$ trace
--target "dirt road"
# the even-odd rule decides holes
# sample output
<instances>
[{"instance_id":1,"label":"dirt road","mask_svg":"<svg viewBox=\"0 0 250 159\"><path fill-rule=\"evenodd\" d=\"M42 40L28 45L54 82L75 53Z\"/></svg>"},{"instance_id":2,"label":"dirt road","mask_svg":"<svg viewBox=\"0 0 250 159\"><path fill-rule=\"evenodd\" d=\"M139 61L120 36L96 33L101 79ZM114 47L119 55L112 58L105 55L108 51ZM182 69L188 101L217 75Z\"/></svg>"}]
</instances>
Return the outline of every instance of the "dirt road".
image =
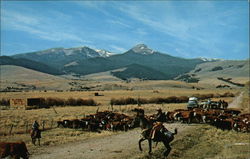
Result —
<instances>
[{"instance_id":1,"label":"dirt road","mask_svg":"<svg viewBox=\"0 0 250 159\"><path fill-rule=\"evenodd\" d=\"M133 130L115 135L103 137L104 138L95 138L87 139L83 141L75 143L72 143L45 148L43 148L43 154L32 154L31 159L58 159L56 158L63 159L104 159L129 158L134 155L140 153L138 147L138 142L140 135L141 130L138 128ZM166 124L166 127L172 132L174 128L178 128L178 136L181 136L182 132L188 128L194 127L191 125L185 125L177 123L172 124ZM147 153L149 147L146 140L143 144L144 152L142 153Z\"/></svg>"},{"instance_id":2,"label":"dirt road","mask_svg":"<svg viewBox=\"0 0 250 159\"><path fill-rule=\"evenodd\" d=\"M243 92L241 92L239 96L235 97L233 101L229 104L228 108L239 108L241 105L242 100L243 96Z\"/></svg>"}]
</instances>

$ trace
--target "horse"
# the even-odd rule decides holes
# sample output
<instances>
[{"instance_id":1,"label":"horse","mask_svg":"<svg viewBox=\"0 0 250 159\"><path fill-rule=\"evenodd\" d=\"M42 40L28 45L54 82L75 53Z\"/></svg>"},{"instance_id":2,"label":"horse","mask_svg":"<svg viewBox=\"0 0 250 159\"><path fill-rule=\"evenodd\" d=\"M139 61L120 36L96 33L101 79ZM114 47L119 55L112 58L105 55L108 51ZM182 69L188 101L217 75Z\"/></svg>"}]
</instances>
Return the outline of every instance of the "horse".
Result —
<instances>
[{"instance_id":1,"label":"horse","mask_svg":"<svg viewBox=\"0 0 250 159\"><path fill-rule=\"evenodd\" d=\"M31 139L33 144L36 145L36 139L38 139L38 145L40 146L41 130L37 129L36 130L32 129L30 135L31 135Z\"/></svg>"},{"instance_id":2,"label":"horse","mask_svg":"<svg viewBox=\"0 0 250 159\"><path fill-rule=\"evenodd\" d=\"M163 142L163 143L166 148L165 153L164 151L164 156L167 157L171 150L170 143L170 142L174 140L174 136L177 134L177 130L175 127L175 132L173 133L167 130L164 126L159 130L155 130L155 134L153 140L152 138L153 124L153 120L147 119L144 114L144 111L142 110L135 110L137 113L137 115L135 119L134 120L133 125L137 123L135 122L139 122L139 124L142 130L143 130L141 134L142 134L142 138L139 139L139 150L142 151L141 143L145 140L148 140L149 148L149 152L147 153L151 154L152 148L152 141L155 142Z\"/></svg>"}]
</instances>

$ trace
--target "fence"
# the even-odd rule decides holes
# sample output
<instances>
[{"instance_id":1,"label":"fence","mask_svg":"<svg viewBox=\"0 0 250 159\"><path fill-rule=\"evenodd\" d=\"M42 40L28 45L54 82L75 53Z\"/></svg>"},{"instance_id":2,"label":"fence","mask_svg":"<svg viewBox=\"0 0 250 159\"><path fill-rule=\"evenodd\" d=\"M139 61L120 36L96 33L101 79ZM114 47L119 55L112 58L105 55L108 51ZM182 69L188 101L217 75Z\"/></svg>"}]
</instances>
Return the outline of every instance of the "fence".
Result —
<instances>
[{"instance_id":1,"label":"fence","mask_svg":"<svg viewBox=\"0 0 250 159\"><path fill-rule=\"evenodd\" d=\"M0 130L0 135L4 136L18 134L26 134L30 133L32 126L33 122L27 121L26 121L22 124L16 123L14 122L10 124L6 125L2 128ZM53 119L51 120L42 120L37 122L40 124L40 130L43 131L49 130L57 127L56 123Z\"/></svg>"}]
</instances>

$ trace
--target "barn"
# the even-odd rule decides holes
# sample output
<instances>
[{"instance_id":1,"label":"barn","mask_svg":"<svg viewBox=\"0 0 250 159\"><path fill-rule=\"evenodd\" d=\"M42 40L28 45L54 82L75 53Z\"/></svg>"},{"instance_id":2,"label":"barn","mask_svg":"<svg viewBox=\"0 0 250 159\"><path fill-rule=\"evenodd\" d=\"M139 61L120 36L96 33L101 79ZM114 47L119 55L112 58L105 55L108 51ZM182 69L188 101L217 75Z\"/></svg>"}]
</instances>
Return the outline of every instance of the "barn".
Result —
<instances>
[{"instance_id":1,"label":"barn","mask_svg":"<svg viewBox=\"0 0 250 159\"><path fill-rule=\"evenodd\" d=\"M16 109L26 109L27 103L27 99L10 99L10 107Z\"/></svg>"},{"instance_id":2,"label":"barn","mask_svg":"<svg viewBox=\"0 0 250 159\"><path fill-rule=\"evenodd\" d=\"M38 107L42 107L43 103L44 103L44 99L42 98L24 98L22 99L10 99L10 107L16 109L27 109L28 107L30 108L35 107L33 108Z\"/></svg>"}]
</instances>

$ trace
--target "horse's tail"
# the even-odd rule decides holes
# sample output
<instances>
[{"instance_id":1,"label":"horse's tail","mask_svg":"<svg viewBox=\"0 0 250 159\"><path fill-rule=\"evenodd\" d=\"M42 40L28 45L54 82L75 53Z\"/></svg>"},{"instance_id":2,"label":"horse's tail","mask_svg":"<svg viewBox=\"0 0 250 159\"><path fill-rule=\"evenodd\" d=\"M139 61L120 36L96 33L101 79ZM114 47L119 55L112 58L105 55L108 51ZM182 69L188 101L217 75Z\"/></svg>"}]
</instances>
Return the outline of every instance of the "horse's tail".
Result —
<instances>
[{"instance_id":1,"label":"horse's tail","mask_svg":"<svg viewBox=\"0 0 250 159\"><path fill-rule=\"evenodd\" d=\"M175 136L178 132L176 127L174 130L174 134Z\"/></svg>"}]
</instances>

